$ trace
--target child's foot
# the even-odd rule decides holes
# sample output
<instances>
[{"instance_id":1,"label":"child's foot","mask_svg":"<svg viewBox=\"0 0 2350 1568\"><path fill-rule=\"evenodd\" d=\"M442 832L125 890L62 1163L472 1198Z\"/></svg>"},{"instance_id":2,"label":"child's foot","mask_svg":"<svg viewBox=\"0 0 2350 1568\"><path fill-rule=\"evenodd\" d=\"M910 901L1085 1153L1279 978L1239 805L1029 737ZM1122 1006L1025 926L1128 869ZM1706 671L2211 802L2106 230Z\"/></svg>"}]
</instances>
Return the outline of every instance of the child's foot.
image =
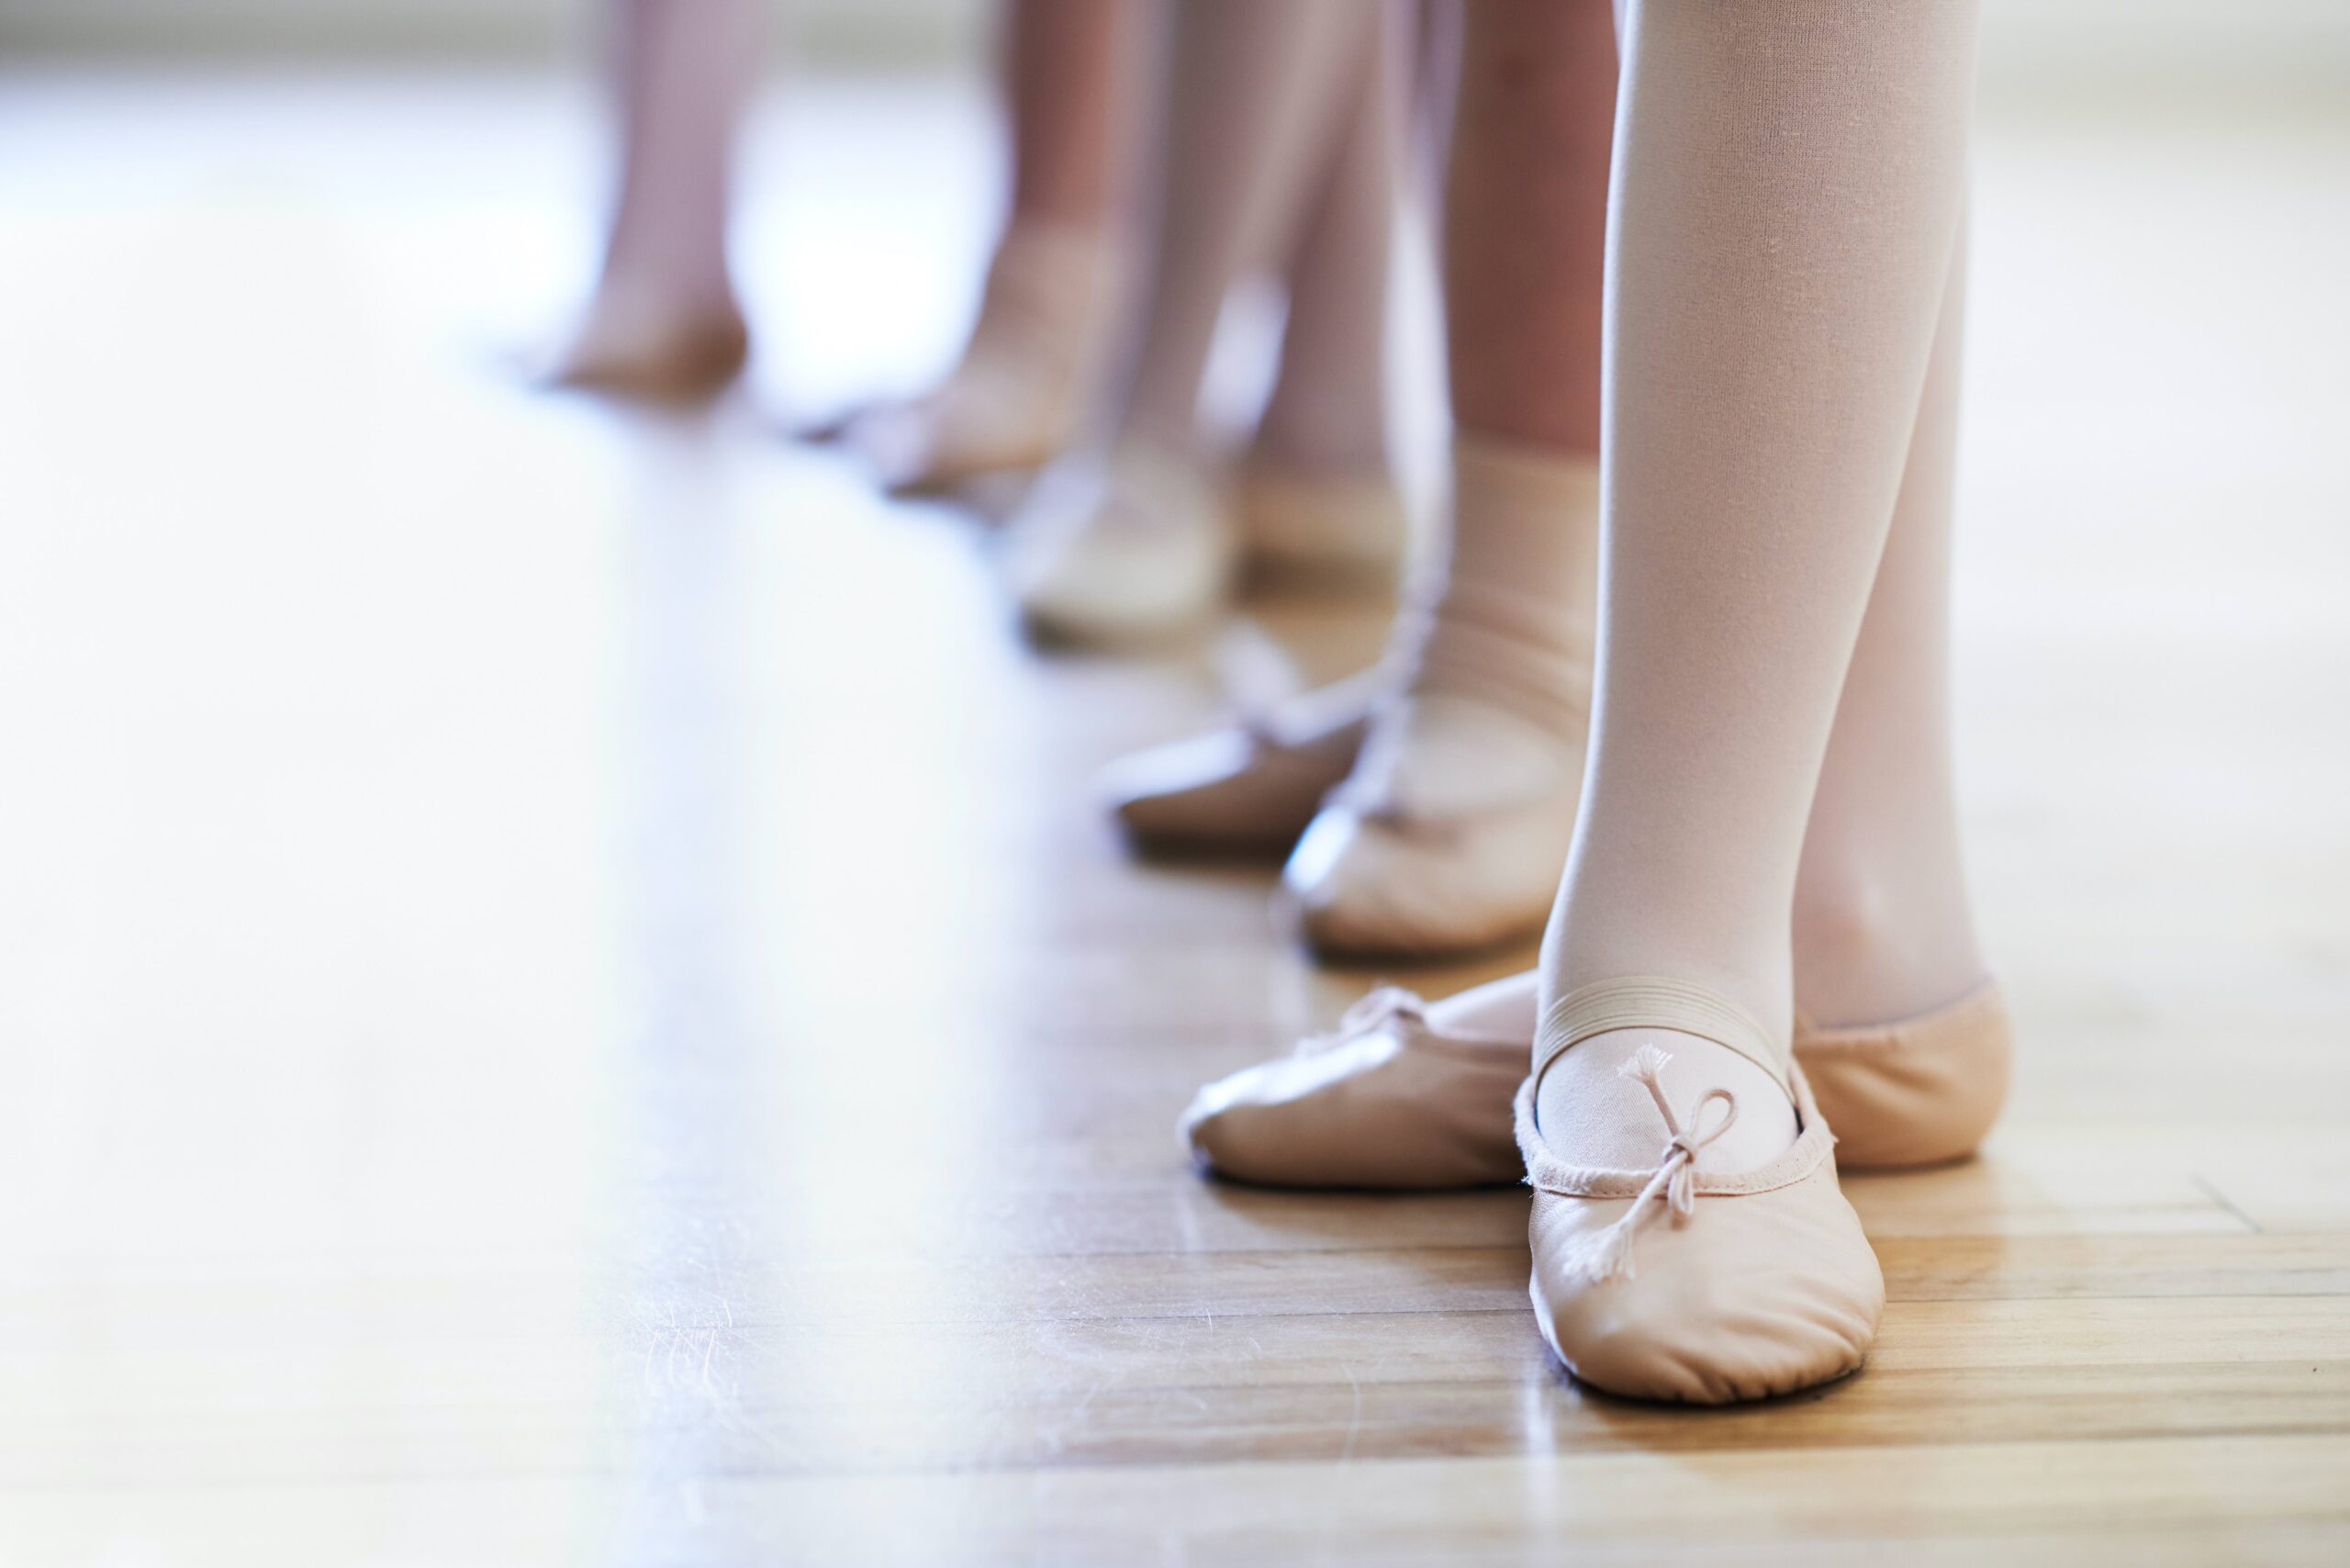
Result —
<instances>
[{"instance_id":1,"label":"child's foot","mask_svg":"<svg viewBox=\"0 0 2350 1568\"><path fill-rule=\"evenodd\" d=\"M1142 849L1286 857L1329 791L1342 782L1354 765L1368 723L1371 699L1384 684L1383 673L1374 670L1327 688L1304 693L1235 724L1127 756L1105 769L1101 782L1111 810L1131 839Z\"/></svg>"},{"instance_id":2,"label":"child's foot","mask_svg":"<svg viewBox=\"0 0 2350 1568\"><path fill-rule=\"evenodd\" d=\"M1517 1095L1516 1127L1535 1197L1529 1221L1532 1301L1542 1334L1576 1378L1621 1396L1708 1404L1767 1397L1829 1381L1856 1370L1874 1337L1883 1305L1883 1275L1837 1181L1830 1134L1788 1052L1740 1010L1697 987L1651 976L1587 984L1548 1007L1537 1038L1534 1073Z\"/></svg>"},{"instance_id":3,"label":"child's foot","mask_svg":"<svg viewBox=\"0 0 2350 1568\"><path fill-rule=\"evenodd\" d=\"M590 302L567 342L540 371L546 383L656 400L686 400L709 397L732 383L748 359L748 334L739 309L728 299L691 302L607 283Z\"/></svg>"},{"instance_id":4,"label":"child's foot","mask_svg":"<svg viewBox=\"0 0 2350 1568\"><path fill-rule=\"evenodd\" d=\"M1535 1036L1539 976L1530 969L1432 1003L1391 1009L1341 1029L1335 1046L1309 1053L1310 1070L1285 1055L1204 1087L1186 1114L1185 1128L1196 1156L1222 1174L1298 1186L1408 1185L1436 1188L1517 1180L1524 1165L1510 1134L1511 1103ZM1820 1030L1797 1022L1793 1049L1836 1141L1841 1170L1906 1168L1959 1159L1975 1149L1995 1119L2008 1087L2011 1035L1998 987L1986 979L1947 1005L1885 1025Z\"/></svg>"},{"instance_id":5,"label":"child's foot","mask_svg":"<svg viewBox=\"0 0 2350 1568\"><path fill-rule=\"evenodd\" d=\"M1548 915L1572 835L1581 788L1590 693L1597 493L1596 465L1572 455L1463 437L1455 442L1451 532L1441 577L1421 588L1393 639L1394 695L1377 711L1354 771L1304 835L1283 875L1306 938L1328 956L1431 958L1460 954L1534 933Z\"/></svg>"},{"instance_id":6,"label":"child's foot","mask_svg":"<svg viewBox=\"0 0 2350 1568\"><path fill-rule=\"evenodd\" d=\"M1511 1105L1533 1029L1534 989L1528 976L1494 982L1431 1005L1407 991L1382 987L1350 1007L1335 1032L1303 1041L1293 1052L1212 1082L1200 1092L1183 1116L1182 1132L1201 1166L1228 1178L1279 1186L1437 1189L1516 1182L1524 1170L1511 1130Z\"/></svg>"},{"instance_id":7,"label":"child's foot","mask_svg":"<svg viewBox=\"0 0 2350 1568\"><path fill-rule=\"evenodd\" d=\"M1472 695L1439 692L1393 697L1375 714L1355 768L1314 819L1284 868L1283 881L1308 942L1325 957L1426 958L1469 952L1538 932L1549 912L1572 835L1583 764L1581 734L1565 735Z\"/></svg>"},{"instance_id":8,"label":"child's foot","mask_svg":"<svg viewBox=\"0 0 2350 1568\"><path fill-rule=\"evenodd\" d=\"M1125 271L1122 246L1091 230L1049 229L1033 225L1011 230L998 246L971 336L956 368L933 391L902 403L875 407L843 420L838 431L866 456L887 489L903 495L948 492L991 476L1036 470L1060 457L1078 434Z\"/></svg>"},{"instance_id":9,"label":"child's foot","mask_svg":"<svg viewBox=\"0 0 2350 1568\"><path fill-rule=\"evenodd\" d=\"M1004 543L1007 581L1030 629L1047 640L1085 646L1110 647L1153 641L1203 627L1226 602L1237 553L1233 526L1222 489L1198 465L1143 442L1119 444L1104 460L1064 463L1047 476L1011 526Z\"/></svg>"}]
</instances>

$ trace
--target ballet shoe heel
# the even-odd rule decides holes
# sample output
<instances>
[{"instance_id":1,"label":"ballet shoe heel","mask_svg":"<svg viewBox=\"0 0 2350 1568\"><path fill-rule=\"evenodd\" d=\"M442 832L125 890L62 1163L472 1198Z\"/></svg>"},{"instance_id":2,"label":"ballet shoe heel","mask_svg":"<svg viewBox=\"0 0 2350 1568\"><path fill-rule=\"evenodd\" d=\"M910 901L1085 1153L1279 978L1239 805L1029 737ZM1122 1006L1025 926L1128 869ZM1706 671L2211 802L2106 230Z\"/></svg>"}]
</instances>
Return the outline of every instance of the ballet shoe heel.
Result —
<instances>
[{"instance_id":1,"label":"ballet shoe heel","mask_svg":"<svg viewBox=\"0 0 2350 1568\"><path fill-rule=\"evenodd\" d=\"M1896 1169L1947 1162L1968 1156L1979 1146L2004 1105L2011 1072L2012 1032L2002 992L1987 980L1947 1007L1895 1024L1830 1029L1797 1025L1795 1053L1808 1075L1823 1114L1837 1137L1839 1164L1845 1169Z\"/></svg>"}]
</instances>

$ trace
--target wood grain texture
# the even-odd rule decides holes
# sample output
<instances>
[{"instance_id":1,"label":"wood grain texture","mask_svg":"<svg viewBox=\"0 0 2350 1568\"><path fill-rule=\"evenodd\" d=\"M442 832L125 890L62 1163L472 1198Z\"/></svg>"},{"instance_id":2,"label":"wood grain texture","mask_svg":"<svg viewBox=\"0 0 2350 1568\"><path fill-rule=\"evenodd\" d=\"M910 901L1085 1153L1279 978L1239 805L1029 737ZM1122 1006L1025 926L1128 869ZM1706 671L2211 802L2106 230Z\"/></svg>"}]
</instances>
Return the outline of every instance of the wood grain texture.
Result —
<instances>
[{"instance_id":1,"label":"wood grain texture","mask_svg":"<svg viewBox=\"0 0 2350 1568\"><path fill-rule=\"evenodd\" d=\"M1963 776L1985 923L2022 1032L2014 1103L1979 1160L1847 1184L1885 1263L1891 1305L1862 1375L1772 1406L1694 1415L1588 1394L1550 1366L1525 1308L1522 1193L1382 1198L1257 1192L1198 1179L1173 1134L1192 1087L1329 1022L1378 975L1314 970L1284 934L1262 868L1131 864L1093 805L1093 767L1218 712L1209 651L1103 662L1037 656L1012 633L968 518L878 502L841 463L773 440L770 409L921 368L956 330L955 271L986 230L976 103L923 90L810 93L761 126L744 265L772 358L753 397L704 418L647 417L523 395L485 362L497 313L545 301L587 183L558 101L515 83L196 85L16 77L0 103L0 1564L666 1563L2333 1563L2350 1557L2350 577L2338 435L2350 425L2350 221L2337 199L2344 121L1994 124L1982 149L1959 620ZM1338 674L1378 645L1370 610L1253 606L1309 671ZM1525 963L1513 953L1400 978L1436 994Z\"/></svg>"}]
</instances>

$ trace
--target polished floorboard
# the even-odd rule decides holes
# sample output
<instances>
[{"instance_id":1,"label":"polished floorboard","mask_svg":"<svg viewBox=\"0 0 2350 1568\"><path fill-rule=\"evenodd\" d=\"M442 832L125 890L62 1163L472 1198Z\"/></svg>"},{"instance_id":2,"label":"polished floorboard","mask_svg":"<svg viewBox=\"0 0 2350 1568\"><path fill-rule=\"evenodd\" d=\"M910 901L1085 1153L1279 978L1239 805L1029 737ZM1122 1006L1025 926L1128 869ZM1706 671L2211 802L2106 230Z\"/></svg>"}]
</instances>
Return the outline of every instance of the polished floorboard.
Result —
<instances>
[{"instance_id":1,"label":"polished floorboard","mask_svg":"<svg viewBox=\"0 0 2350 1568\"><path fill-rule=\"evenodd\" d=\"M520 81L286 78L203 82L42 75L0 79L0 1563L202 1564L2340 1562L2350 1559L2350 518L2342 465L2350 416L2350 122L2296 111L2185 125L2086 113L1995 119L1980 160L1959 615L1963 782L1983 921L2022 1033L2012 1108L1979 1159L1848 1186L1885 1262L1891 1305L1863 1375L1768 1406L1693 1415L1589 1395L1550 1366L1524 1305L1523 1194L1319 1197L1208 1184L1186 1167L1172 1126L1192 1086L1327 1023L1378 974L1316 971L1284 934L1263 868L1136 866L1094 809L1092 769L1219 712L1214 650L1098 662L1025 648L991 589L985 526L949 509L884 504L845 463L777 438L785 414L934 364L964 308L989 173L968 92L825 89L762 120L744 247L765 355L747 393L707 416L654 416L520 390L498 359L577 275L592 182L583 98ZM1366 608L1253 605L1309 674L1360 665L1380 633ZM1394 976L1438 994L1527 958Z\"/></svg>"}]
</instances>

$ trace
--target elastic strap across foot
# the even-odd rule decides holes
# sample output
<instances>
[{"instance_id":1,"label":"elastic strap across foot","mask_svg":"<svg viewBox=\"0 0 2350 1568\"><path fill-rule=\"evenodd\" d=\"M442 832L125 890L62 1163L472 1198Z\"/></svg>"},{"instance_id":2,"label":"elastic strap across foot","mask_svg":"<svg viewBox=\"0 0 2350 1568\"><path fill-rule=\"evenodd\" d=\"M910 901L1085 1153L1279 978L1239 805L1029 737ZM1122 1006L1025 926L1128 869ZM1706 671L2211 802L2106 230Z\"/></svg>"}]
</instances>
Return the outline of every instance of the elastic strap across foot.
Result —
<instances>
[{"instance_id":1,"label":"elastic strap across foot","mask_svg":"<svg viewBox=\"0 0 2350 1568\"><path fill-rule=\"evenodd\" d=\"M1706 990L1665 976L1612 980L1580 988L1546 1009L1538 1034L1534 1071L1521 1083L1513 1105L1514 1126L1531 1187L1575 1199L1664 1197L1680 1213L1699 1195L1748 1195L1770 1192L1805 1180L1829 1159L1833 1141L1800 1069L1785 1058L1768 1032L1743 1010ZM1550 1151L1536 1123L1537 1085L1547 1068L1580 1041L1604 1033L1637 1027L1668 1030L1711 1041L1745 1057L1772 1077L1794 1104L1800 1131L1786 1153L1755 1170L1726 1174L1696 1171L1698 1149L1721 1135L1736 1112L1735 1097L1724 1090L1709 1090L1680 1115L1665 1103L1658 1071L1666 1058L1652 1047L1639 1052L1619 1070L1642 1081L1655 1099L1671 1137L1664 1160L1656 1168L1628 1171L1568 1165ZM1611 1226L1615 1239L1603 1253L1586 1260L1606 1276L1620 1270L1632 1231ZM1705 1122L1706 1105L1718 1096L1726 1102L1724 1121Z\"/></svg>"},{"instance_id":2,"label":"elastic strap across foot","mask_svg":"<svg viewBox=\"0 0 2350 1568\"><path fill-rule=\"evenodd\" d=\"M1663 1029L1709 1040L1750 1059L1792 1096L1788 1067L1769 1033L1742 1009L1703 988L1668 977L1644 976L1594 982L1560 998L1546 1011L1539 1029L1533 1077L1538 1080L1551 1063L1582 1040L1605 1033L1635 1028Z\"/></svg>"}]
</instances>

